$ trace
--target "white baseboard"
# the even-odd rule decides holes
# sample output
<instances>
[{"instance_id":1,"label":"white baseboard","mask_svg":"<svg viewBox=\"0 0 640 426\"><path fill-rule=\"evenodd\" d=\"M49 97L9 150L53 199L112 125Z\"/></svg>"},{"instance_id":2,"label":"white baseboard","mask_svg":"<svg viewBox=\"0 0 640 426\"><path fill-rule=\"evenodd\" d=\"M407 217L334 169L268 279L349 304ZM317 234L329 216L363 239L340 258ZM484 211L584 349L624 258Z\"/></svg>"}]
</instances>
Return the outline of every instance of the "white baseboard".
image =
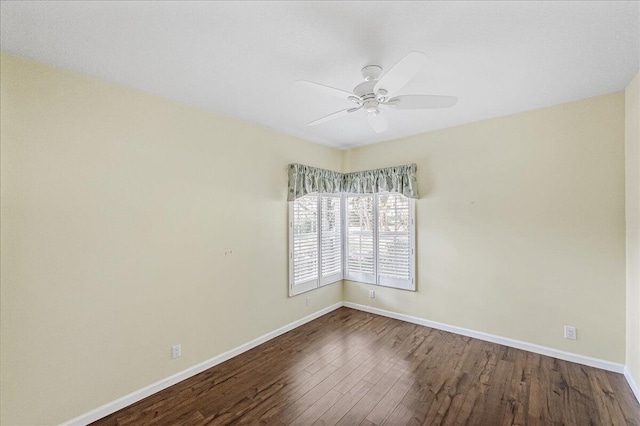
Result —
<instances>
[{"instance_id":1,"label":"white baseboard","mask_svg":"<svg viewBox=\"0 0 640 426\"><path fill-rule=\"evenodd\" d=\"M502 345L532 352L568 361L602 369L618 373L624 373L625 369L624 365L596 358L575 354L530 343L472 330L407 315L349 302L343 302L343 306L408 322L433 328Z\"/></svg>"},{"instance_id":2,"label":"white baseboard","mask_svg":"<svg viewBox=\"0 0 640 426\"><path fill-rule=\"evenodd\" d=\"M446 324L407 315L350 302L339 302L255 339L203 362L122 397L66 422L60 426L70 426L85 425L104 417L210 368L251 349L263 343L343 306L445 331L544 355L572 362L623 374L628 382L636 398L640 401L640 389L631 376L626 366L613 362L567 352L517 340Z\"/></svg>"},{"instance_id":3,"label":"white baseboard","mask_svg":"<svg viewBox=\"0 0 640 426\"><path fill-rule=\"evenodd\" d=\"M200 373L212 367L249 350L263 343L298 327L317 318L343 306L342 302L339 302L277 329L253 340L196 365L175 374L143 388L115 400L77 417L62 424L61 426L68 426L85 425L102 418L188 378Z\"/></svg>"},{"instance_id":4,"label":"white baseboard","mask_svg":"<svg viewBox=\"0 0 640 426\"><path fill-rule=\"evenodd\" d=\"M639 403L640 401L640 389L638 386L635 382L630 372L626 366L624 368L624 375L635 396L638 401Z\"/></svg>"}]
</instances>

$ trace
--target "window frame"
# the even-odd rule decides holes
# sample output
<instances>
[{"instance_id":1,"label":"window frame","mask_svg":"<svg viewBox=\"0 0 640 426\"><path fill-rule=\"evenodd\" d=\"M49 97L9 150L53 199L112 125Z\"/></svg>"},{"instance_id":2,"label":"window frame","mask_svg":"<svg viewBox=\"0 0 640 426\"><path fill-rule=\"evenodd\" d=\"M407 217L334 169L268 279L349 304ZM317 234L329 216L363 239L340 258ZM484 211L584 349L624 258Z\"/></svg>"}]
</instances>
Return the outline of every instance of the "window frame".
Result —
<instances>
[{"instance_id":1,"label":"window frame","mask_svg":"<svg viewBox=\"0 0 640 426\"><path fill-rule=\"evenodd\" d=\"M376 194L356 194L346 193L343 195L345 200L344 205L345 214L344 215L345 220L344 221L345 236L344 241L345 250L343 259L344 267L344 276L346 280L369 284L377 284L377 222L375 216L375 205L376 199L372 196ZM373 270L371 275L365 272L353 272L349 270L349 204L348 197L371 197L372 201L372 233L371 231L373 250Z\"/></svg>"},{"instance_id":2,"label":"window frame","mask_svg":"<svg viewBox=\"0 0 640 426\"><path fill-rule=\"evenodd\" d=\"M314 196L317 200L317 228L318 256L317 261L318 269L316 278L299 284L294 284L294 235L293 231L294 209L294 201L289 202L289 248L289 298L342 280L347 280L367 284L409 291L416 291L416 254L415 199L407 197L408 203L409 225L409 280L391 277L381 277L379 273L379 247L380 243L378 234L379 224L379 195L404 195L393 192L384 192L369 194L346 193L334 194L314 193L305 195L305 197ZM349 272L348 198L357 196L372 196L373 232L373 275L360 272ZM341 245L341 266L340 273L335 273L327 277L322 277L322 222L323 218L322 203L323 197L332 197L340 199Z\"/></svg>"},{"instance_id":3,"label":"window frame","mask_svg":"<svg viewBox=\"0 0 640 426\"><path fill-rule=\"evenodd\" d=\"M368 194L346 193L344 195L345 199L344 206L345 211L344 215L345 219L345 242L344 265L345 271L344 276L346 280L385 287L411 291L416 291L416 276L415 271L416 259L415 202L414 198L404 197L408 200L409 228L409 279L405 280L391 277L381 277L379 270L380 259L379 254L380 239L379 236L379 195L404 195L393 192L380 192L378 193ZM360 273L350 273L348 262L348 242L349 238L347 220L348 222L348 197L355 197L358 196L371 196L373 209L374 269L373 277Z\"/></svg>"},{"instance_id":4,"label":"window frame","mask_svg":"<svg viewBox=\"0 0 640 426\"><path fill-rule=\"evenodd\" d=\"M317 277L298 284L295 283L294 241L295 233L294 235L295 201L288 202L289 215L288 217L289 227L289 298L330 284L341 281L344 276L344 223L343 219L344 211L344 198L341 194L314 193L305 195L305 197L316 197L316 210L317 222L316 226L317 244ZM341 252L340 259L340 267L339 272L323 277L322 266L322 242L323 198L338 198L340 201L340 248Z\"/></svg>"},{"instance_id":5,"label":"window frame","mask_svg":"<svg viewBox=\"0 0 640 426\"><path fill-rule=\"evenodd\" d=\"M318 198L319 204L319 223L318 227L319 231L319 274L319 287L325 286L340 281L344 278L344 198L341 193L336 194L319 194ZM337 198L339 201L339 218L340 240L339 244L340 248L340 265L339 272L327 276L323 276L323 249L322 251L323 237L322 222L324 218L323 209L323 198Z\"/></svg>"}]
</instances>

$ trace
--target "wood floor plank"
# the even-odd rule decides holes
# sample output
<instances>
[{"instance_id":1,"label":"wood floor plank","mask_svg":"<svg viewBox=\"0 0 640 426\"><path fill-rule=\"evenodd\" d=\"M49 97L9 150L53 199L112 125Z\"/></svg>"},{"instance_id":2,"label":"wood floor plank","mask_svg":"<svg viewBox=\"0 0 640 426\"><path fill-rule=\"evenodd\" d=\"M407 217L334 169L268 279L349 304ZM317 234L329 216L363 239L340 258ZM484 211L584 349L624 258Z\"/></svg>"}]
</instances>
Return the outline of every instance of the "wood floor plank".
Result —
<instances>
[{"instance_id":1,"label":"wood floor plank","mask_svg":"<svg viewBox=\"0 0 640 426\"><path fill-rule=\"evenodd\" d=\"M271 413L272 416L276 415L283 421L287 423L304 411L320 397L334 387L361 365L374 355L372 351L366 350L367 345L385 338L386 335L392 331L393 327L389 327L388 324L392 320L380 318L374 318L371 324L376 324L378 328L376 328L371 332L356 333L357 338L352 341L356 343L354 356L350 356L347 362L343 362L347 359L342 359L338 362L331 362L330 365L336 366L340 366L336 371L308 392L302 395L297 399L294 398L289 406L280 413Z\"/></svg>"},{"instance_id":2,"label":"wood floor plank","mask_svg":"<svg viewBox=\"0 0 640 426\"><path fill-rule=\"evenodd\" d=\"M398 380L400 375L404 372L401 363L396 363L360 400L357 404L353 406L337 424L347 426L361 423Z\"/></svg>"},{"instance_id":3,"label":"wood floor plank","mask_svg":"<svg viewBox=\"0 0 640 426\"><path fill-rule=\"evenodd\" d=\"M249 424L253 423L255 419L260 419L261 422L267 422L271 419L276 419L279 414L292 402L300 398L300 396L305 394L314 388L337 370L339 368L332 365L327 365L317 372L309 379L296 386L291 386L283 389L272 398L260 402L246 412L244 418L240 419L239 424Z\"/></svg>"},{"instance_id":4,"label":"wood floor plank","mask_svg":"<svg viewBox=\"0 0 640 426\"><path fill-rule=\"evenodd\" d=\"M406 425L421 425L429 408L429 405L421 401L419 401L406 394L381 425L385 426Z\"/></svg>"},{"instance_id":5,"label":"wood floor plank","mask_svg":"<svg viewBox=\"0 0 640 426\"><path fill-rule=\"evenodd\" d=\"M568 363L561 363L559 366L566 380L566 384L570 389L567 404L569 409L566 412L566 417L572 424L586 424L595 423L600 418L594 398L593 390L589 381L589 371L582 366Z\"/></svg>"},{"instance_id":6,"label":"wood floor plank","mask_svg":"<svg viewBox=\"0 0 640 426\"><path fill-rule=\"evenodd\" d=\"M366 417L366 419L377 425L382 425L385 420L393 411L403 398L413 383L413 377L409 374L403 374L398 380L371 411L369 413Z\"/></svg>"},{"instance_id":7,"label":"wood floor plank","mask_svg":"<svg viewBox=\"0 0 640 426\"><path fill-rule=\"evenodd\" d=\"M461 397L463 386L468 380L467 373L461 370L459 366L463 361L469 349L469 340L460 336L453 336L450 348L449 353L440 353L438 369L434 370L434 380L429 391L433 393L435 398L432 401L430 409L427 414L424 424L446 424L454 421L454 417L457 411L451 407L462 405Z\"/></svg>"},{"instance_id":8,"label":"wood floor plank","mask_svg":"<svg viewBox=\"0 0 640 426\"><path fill-rule=\"evenodd\" d=\"M547 385L547 378L543 377L540 371L540 359L543 357L535 354L532 358L532 375L529 402L529 409L527 419L528 424L535 426L538 425L544 425L552 423L551 419L548 414L546 394L545 389Z\"/></svg>"},{"instance_id":9,"label":"wood floor plank","mask_svg":"<svg viewBox=\"0 0 640 426\"><path fill-rule=\"evenodd\" d=\"M318 359L312 362L312 363L305 367L305 370L313 374L315 373L324 367L332 363L333 360L349 351L349 348L345 348L341 346L336 345L327 353L323 355ZM355 351L354 354L355 357Z\"/></svg>"},{"instance_id":10,"label":"wood floor plank","mask_svg":"<svg viewBox=\"0 0 640 426\"><path fill-rule=\"evenodd\" d=\"M343 416L356 404L357 404L364 395L370 390L373 385L366 381L363 380L358 383L342 398L328 410L317 420L313 424L313 426L332 426L338 423Z\"/></svg>"},{"instance_id":11,"label":"wood floor plank","mask_svg":"<svg viewBox=\"0 0 640 426\"><path fill-rule=\"evenodd\" d=\"M354 370L365 360L371 356L369 353L361 353L339 368L328 377L300 398L296 400L283 411L278 417L287 424L294 419L313 404L320 398L329 391L345 376Z\"/></svg>"},{"instance_id":12,"label":"wood floor plank","mask_svg":"<svg viewBox=\"0 0 640 426\"><path fill-rule=\"evenodd\" d=\"M527 362L527 353L523 351L514 351L513 371L512 376L505 391L505 401L506 407L501 425L522 425L526 423L530 390L531 372L532 368Z\"/></svg>"},{"instance_id":13,"label":"wood floor plank","mask_svg":"<svg viewBox=\"0 0 640 426\"><path fill-rule=\"evenodd\" d=\"M613 396L619 403L621 408L627 425L640 426L640 419L629 415L629 411L624 407L633 407L638 405L638 401L636 400L629 384L623 375L606 371L604 372L609 380L614 395ZM638 406L639 410L640 406Z\"/></svg>"},{"instance_id":14,"label":"wood floor plank","mask_svg":"<svg viewBox=\"0 0 640 426\"><path fill-rule=\"evenodd\" d=\"M625 418L620 407L619 401L617 400L609 382L608 378L604 371L600 370L596 370L590 375L591 383L596 394L595 400L599 410L603 423L608 424L622 424Z\"/></svg>"},{"instance_id":15,"label":"wood floor plank","mask_svg":"<svg viewBox=\"0 0 640 426\"><path fill-rule=\"evenodd\" d=\"M377 380L373 381L375 374L371 371L376 369L379 365L388 365L388 369L383 367L385 373L396 362L402 358L404 352L410 350L412 344L418 340L409 338L412 329L403 326L403 324L398 324L399 326L391 329L383 338L383 341L375 343L375 353L354 371L335 386L335 389L343 393L347 393L355 384L367 377L375 384ZM394 362L386 364L383 360L389 360Z\"/></svg>"},{"instance_id":16,"label":"wood floor plank","mask_svg":"<svg viewBox=\"0 0 640 426\"><path fill-rule=\"evenodd\" d=\"M491 410L487 408L487 395L489 391L495 389L491 386L493 383L493 374L497 365L497 354L493 351L487 350L486 343L475 340L469 341L469 351L476 355L468 357L462 367L463 371L467 373L467 378L468 384L465 391L462 395L463 400L458 406L456 420L459 422L464 422L468 424L481 424L489 422L495 422L499 417L491 413Z\"/></svg>"},{"instance_id":17,"label":"wood floor plank","mask_svg":"<svg viewBox=\"0 0 640 426\"><path fill-rule=\"evenodd\" d=\"M98 426L145 425L337 425L502 425L640 425L640 405L622 375L503 346L346 308L340 308L227 361L95 422Z\"/></svg>"},{"instance_id":18,"label":"wood floor plank","mask_svg":"<svg viewBox=\"0 0 640 426\"><path fill-rule=\"evenodd\" d=\"M289 424L293 426L307 426L313 423L336 403L339 401L343 394L331 388L325 395L312 405L293 421Z\"/></svg>"}]
</instances>

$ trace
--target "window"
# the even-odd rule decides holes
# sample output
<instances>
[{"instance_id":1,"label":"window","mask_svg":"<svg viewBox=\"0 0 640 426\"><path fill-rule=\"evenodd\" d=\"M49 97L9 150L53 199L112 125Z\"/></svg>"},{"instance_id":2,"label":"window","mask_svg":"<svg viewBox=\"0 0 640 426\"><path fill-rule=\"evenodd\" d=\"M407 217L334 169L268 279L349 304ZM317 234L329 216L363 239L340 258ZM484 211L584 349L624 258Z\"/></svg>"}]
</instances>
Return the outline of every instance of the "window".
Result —
<instances>
[{"instance_id":1,"label":"window","mask_svg":"<svg viewBox=\"0 0 640 426\"><path fill-rule=\"evenodd\" d=\"M342 247L342 197L338 194L310 194L289 203L290 230L289 234L290 260L290 296L296 295L309 290L341 280L343 276Z\"/></svg>"},{"instance_id":2,"label":"window","mask_svg":"<svg viewBox=\"0 0 640 426\"><path fill-rule=\"evenodd\" d=\"M338 281L343 278L354 281L415 291L415 229L414 225L415 207L414 200L397 193L380 193L376 194L309 194L290 203L290 296Z\"/></svg>"},{"instance_id":3,"label":"window","mask_svg":"<svg viewBox=\"0 0 640 426\"><path fill-rule=\"evenodd\" d=\"M321 228L321 272L320 285L329 284L341 280L343 267L342 258L342 222L341 201L342 197L339 195L324 195L320 197L321 207L320 212Z\"/></svg>"},{"instance_id":4,"label":"window","mask_svg":"<svg viewBox=\"0 0 640 426\"><path fill-rule=\"evenodd\" d=\"M290 280L292 285L290 289L290 294L297 294L317 287L319 265L318 260L319 255L318 246L318 201L317 196L305 196L289 204L292 209L290 223L290 263L291 267Z\"/></svg>"},{"instance_id":5,"label":"window","mask_svg":"<svg viewBox=\"0 0 640 426\"><path fill-rule=\"evenodd\" d=\"M346 279L367 283L410 290L415 290L415 229L414 225L415 207L414 200L397 193L380 193L361 195L346 195L347 216Z\"/></svg>"},{"instance_id":6,"label":"window","mask_svg":"<svg viewBox=\"0 0 640 426\"><path fill-rule=\"evenodd\" d=\"M415 290L414 275L415 260L414 251L414 227L413 200L398 194L377 194L377 208L378 278L379 285Z\"/></svg>"},{"instance_id":7,"label":"window","mask_svg":"<svg viewBox=\"0 0 640 426\"><path fill-rule=\"evenodd\" d=\"M347 196L347 233L346 250L347 254L346 265L346 279L367 283L376 283L375 262L375 244L374 212L373 205L374 199L373 194L369 195Z\"/></svg>"}]
</instances>

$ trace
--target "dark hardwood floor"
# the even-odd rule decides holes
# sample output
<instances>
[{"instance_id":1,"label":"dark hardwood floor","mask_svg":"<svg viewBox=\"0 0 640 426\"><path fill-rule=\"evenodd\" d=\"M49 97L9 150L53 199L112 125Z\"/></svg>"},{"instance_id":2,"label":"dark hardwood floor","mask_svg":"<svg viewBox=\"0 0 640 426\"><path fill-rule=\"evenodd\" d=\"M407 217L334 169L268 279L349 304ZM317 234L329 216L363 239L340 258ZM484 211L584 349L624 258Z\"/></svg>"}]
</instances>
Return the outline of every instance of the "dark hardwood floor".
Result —
<instances>
[{"instance_id":1,"label":"dark hardwood floor","mask_svg":"<svg viewBox=\"0 0 640 426\"><path fill-rule=\"evenodd\" d=\"M224 425L228 424L309 425L575 425L640 425L640 406L622 375L400 321L341 307L337 310L100 420L94 425Z\"/></svg>"}]
</instances>

